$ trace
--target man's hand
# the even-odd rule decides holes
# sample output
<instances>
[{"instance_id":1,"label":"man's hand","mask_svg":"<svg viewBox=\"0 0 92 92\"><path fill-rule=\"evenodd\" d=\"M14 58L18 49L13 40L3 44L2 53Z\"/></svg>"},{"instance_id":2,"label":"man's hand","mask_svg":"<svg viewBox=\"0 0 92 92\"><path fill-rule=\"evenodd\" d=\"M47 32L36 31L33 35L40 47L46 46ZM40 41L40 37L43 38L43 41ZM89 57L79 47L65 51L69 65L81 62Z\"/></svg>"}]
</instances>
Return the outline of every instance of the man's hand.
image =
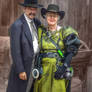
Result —
<instances>
[{"instance_id":1,"label":"man's hand","mask_svg":"<svg viewBox=\"0 0 92 92\"><path fill-rule=\"evenodd\" d=\"M26 72L22 72L19 74L19 78L22 80L27 80L27 76Z\"/></svg>"}]
</instances>

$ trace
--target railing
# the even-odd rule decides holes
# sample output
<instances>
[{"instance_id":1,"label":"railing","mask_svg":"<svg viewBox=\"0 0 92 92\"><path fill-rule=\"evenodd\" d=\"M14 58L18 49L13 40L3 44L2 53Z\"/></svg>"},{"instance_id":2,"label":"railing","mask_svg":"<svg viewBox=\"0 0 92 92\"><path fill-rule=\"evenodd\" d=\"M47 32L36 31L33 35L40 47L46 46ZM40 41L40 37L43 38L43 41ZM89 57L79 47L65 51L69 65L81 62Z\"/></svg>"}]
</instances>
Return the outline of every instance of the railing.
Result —
<instances>
[{"instance_id":1,"label":"railing","mask_svg":"<svg viewBox=\"0 0 92 92\"><path fill-rule=\"evenodd\" d=\"M74 77L77 76L78 76L81 81L81 82L82 83L78 84L82 86L82 92L87 92L87 70L90 60L92 52L92 50L88 49L90 48L84 43L86 42L81 41L81 45L79 49L78 54L77 53L76 57L74 57L72 61L72 65L74 68ZM77 84L75 87L78 86ZM72 83L72 85L73 85L73 84Z\"/></svg>"}]
</instances>

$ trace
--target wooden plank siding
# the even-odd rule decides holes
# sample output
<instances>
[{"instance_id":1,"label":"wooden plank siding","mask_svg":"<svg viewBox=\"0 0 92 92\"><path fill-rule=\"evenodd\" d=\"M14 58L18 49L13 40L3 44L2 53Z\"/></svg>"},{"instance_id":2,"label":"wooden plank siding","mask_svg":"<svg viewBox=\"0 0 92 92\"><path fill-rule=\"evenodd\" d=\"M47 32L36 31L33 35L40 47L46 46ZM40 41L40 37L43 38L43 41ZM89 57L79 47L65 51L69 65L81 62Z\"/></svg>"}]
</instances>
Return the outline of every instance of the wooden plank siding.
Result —
<instances>
[{"instance_id":1,"label":"wooden plank siding","mask_svg":"<svg viewBox=\"0 0 92 92\"><path fill-rule=\"evenodd\" d=\"M69 13L68 17L69 15L68 20L68 24L72 26L76 29L78 30L81 40L85 41L89 46L89 33L88 35L89 31L88 33L89 18L89 9L88 4L90 4L86 1L88 0L76 0L78 1L74 0L71 0L71 2L69 2L69 8L68 15Z\"/></svg>"},{"instance_id":2,"label":"wooden plank siding","mask_svg":"<svg viewBox=\"0 0 92 92\"><path fill-rule=\"evenodd\" d=\"M61 10L64 10L66 13L65 18L62 20L60 22L61 25L69 25L76 29L77 31L78 29L79 34L81 39L87 43L90 47L92 47L91 36L90 34L92 34L92 32L89 32L89 30L92 30L92 25L91 27L92 23L92 14L91 10L92 2L91 0L76 0L78 1L74 0L39 0L39 3L43 4L46 8L48 5L48 4L53 3L55 3L59 5ZM21 12L22 8L21 10L22 7L18 5L18 3L24 1L22 0L6 0L6 3L4 0L0 0L0 35L3 36L7 36L8 34L8 30L9 26L13 23L14 20L16 20L16 18L20 15L22 11ZM45 20L41 18L40 14L38 14L38 16L41 20L44 24L45 22Z\"/></svg>"},{"instance_id":3,"label":"wooden plank siding","mask_svg":"<svg viewBox=\"0 0 92 92\"><path fill-rule=\"evenodd\" d=\"M90 0L89 5L89 15L88 19L89 23L88 28L89 40L89 46L92 50L92 0Z\"/></svg>"},{"instance_id":4,"label":"wooden plank siding","mask_svg":"<svg viewBox=\"0 0 92 92\"><path fill-rule=\"evenodd\" d=\"M65 25L69 25L71 26L79 32L79 35L80 39L84 41L88 46L88 47L92 49L92 0L39 0L39 3L43 4L45 8L49 5L48 4L54 3L59 5L60 9L60 10L64 10L66 12L65 17L63 20L59 21L59 24L65 26ZM16 19L17 18L21 15L22 11L22 7L18 5L19 2L23 2L25 0L0 0L0 36L8 36L8 30L10 26ZM92 67L90 67L90 69L88 71L88 76L89 80L87 86L88 84L88 92L91 92L92 89L91 84L92 86L92 81L90 81L92 78ZM45 20L41 17L40 13L40 9L38 9L37 17L42 21L42 23L46 24Z\"/></svg>"},{"instance_id":5,"label":"wooden plank siding","mask_svg":"<svg viewBox=\"0 0 92 92\"><path fill-rule=\"evenodd\" d=\"M3 1L5 0L0 0L0 33L1 35L5 33L6 35L7 31L7 28L11 20L10 16L11 14L11 9L12 9L11 5L12 5L10 0L7 0L7 2ZM9 4L10 2L10 6Z\"/></svg>"},{"instance_id":6,"label":"wooden plank siding","mask_svg":"<svg viewBox=\"0 0 92 92\"><path fill-rule=\"evenodd\" d=\"M19 11L21 9L19 5L18 4L19 1L24 1L22 0L0 0L0 36L7 36L8 34L8 29L10 26L14 21L14 19L15 21L18 16L19 14L20 16Z\"/></svg>"},{"instance_id":7,"label":"wooden plank siding","mask_svg":"<svg viewBox=\"0 0 92 92\"><path fill-rule=\"evenodd\" d=\"M80 39L84 41L91 49L92 47L92 42L91 40L92 36L91 38L92 32L91 33L92 27L92 25L91 27L92 23L92 11L91 13L92 9L91 11L92 4L92 0L76 0L78 1L74 0L44 0L46 1L39 0L39 2L45 6L46 8L47 6L47 5L51 3L55 3L59 5L60 9L65 11L66 13L65 18L62 20L60 22L61 25L69 25L76 29L79 33ZM40 19L44 22L44 21L41 17Z\"/></svg>"}]
</instances>

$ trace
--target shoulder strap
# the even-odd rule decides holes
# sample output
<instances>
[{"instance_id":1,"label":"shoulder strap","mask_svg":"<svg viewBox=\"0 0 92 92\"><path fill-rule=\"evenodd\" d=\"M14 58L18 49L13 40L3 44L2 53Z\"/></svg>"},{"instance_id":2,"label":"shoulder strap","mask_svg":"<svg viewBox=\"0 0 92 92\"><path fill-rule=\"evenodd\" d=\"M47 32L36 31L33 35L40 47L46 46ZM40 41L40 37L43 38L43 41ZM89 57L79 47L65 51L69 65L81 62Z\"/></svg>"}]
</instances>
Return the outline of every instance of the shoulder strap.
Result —
<instances>
[{"instance_id":1,"label":"shoulder strap","mask_svg":"<svg viewBox=\"0 0 92 92\"><path fill-rule=\"evenodd\" d=\"M42 49L42 36L43 32L47 32L46 33L47 36L50 40L55 46L57 50L59 49L60 51L60 48L58 44L56 43L55 42L49 35L49 34L46 29L46 28L41 26L38 31L38 39L39 37L38 42L39 42L41 47L39 48ZM63 31L64 30L60 29L62 33L60 34L60 38L64 36L62 36Z\"/></svg>"},{"instance_id":2,"label":"shoulder strap","mask_svg":"<svg viewBox=\"0 0 92 92\"><path fill-rule=\"evenodd\" d=\"M46 30L46 34L47 36L50 40L55 46L57 50L60 49L59 45L56 43L55 42L51 37L48 31L45 29Z\"/></svg>"},{"instance_id":3,"label":"shoulder strap","mask_svg":"<svg viewBox=\"0 0 92 92\"><path fill-rule=\"evenodd\" d=\"M55 46L57 50L57 51L61 57L64 57L63 53L60 48L58 44L56 43L55 42L51 37L52 36L48 36L48 37L50 40Z\"/></svg>"},{"instance_id":4,"label":"shoulder strap","mask_svg":"<svg viewBox=\"0 0 92 92\"><path fill-rule=\"evenodd\" d=\"M38 42L40 46L41 51L42 49L42 36L43 32L45 29L43 25L41 25L38 30Z\"/></svg>"}]
</instances>

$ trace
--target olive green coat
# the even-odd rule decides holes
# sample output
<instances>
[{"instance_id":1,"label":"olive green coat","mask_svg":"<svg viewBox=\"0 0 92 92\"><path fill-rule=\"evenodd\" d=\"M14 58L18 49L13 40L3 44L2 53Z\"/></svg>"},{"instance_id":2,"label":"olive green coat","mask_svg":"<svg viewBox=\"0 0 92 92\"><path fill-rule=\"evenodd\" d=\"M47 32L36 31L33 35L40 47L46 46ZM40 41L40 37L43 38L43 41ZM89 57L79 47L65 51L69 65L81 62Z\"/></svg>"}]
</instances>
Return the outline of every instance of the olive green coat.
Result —
<instances>
[{"instance_id":1,"label":"olive green coat","mask_svg":"<svg viewBox=\"0 0 92 92\"><path fill-rule=\"evenodd\" d=\"M34 84L34 92L66 92L66 89L68 81L64 79L62 79L56 80L54 77L54 73L56 70L56 65L57 59L56 57L52 58L45 57L44 59L43 57L41 62L42 62L43 73L41 79L37 79ZM46 34L46 30L45 32L41 26L38 31L39 43L39 45L41 49L47 49L43 52L57 52L55 45L53 44L47 36ZM77 35L77 32L73 29L71 27L67 27L69 28L64 28L66 29L62 30L62 28L59 30L54 31L56 32L51 32L49 31L53 40L57 43L58 41L59 46L63 51L64 47L63 39L73 32L74 33ZM41 39L41 33L42 35L42 42ZM63 35L62 36L62 31L63 31ZM42 48L41 48L41 44L42 44ZM39 52L43 53L42 51ZM43 30L43 35L42 33ZM61 63L62 65L62 60Z\"/></svg>"}]
</instances>

